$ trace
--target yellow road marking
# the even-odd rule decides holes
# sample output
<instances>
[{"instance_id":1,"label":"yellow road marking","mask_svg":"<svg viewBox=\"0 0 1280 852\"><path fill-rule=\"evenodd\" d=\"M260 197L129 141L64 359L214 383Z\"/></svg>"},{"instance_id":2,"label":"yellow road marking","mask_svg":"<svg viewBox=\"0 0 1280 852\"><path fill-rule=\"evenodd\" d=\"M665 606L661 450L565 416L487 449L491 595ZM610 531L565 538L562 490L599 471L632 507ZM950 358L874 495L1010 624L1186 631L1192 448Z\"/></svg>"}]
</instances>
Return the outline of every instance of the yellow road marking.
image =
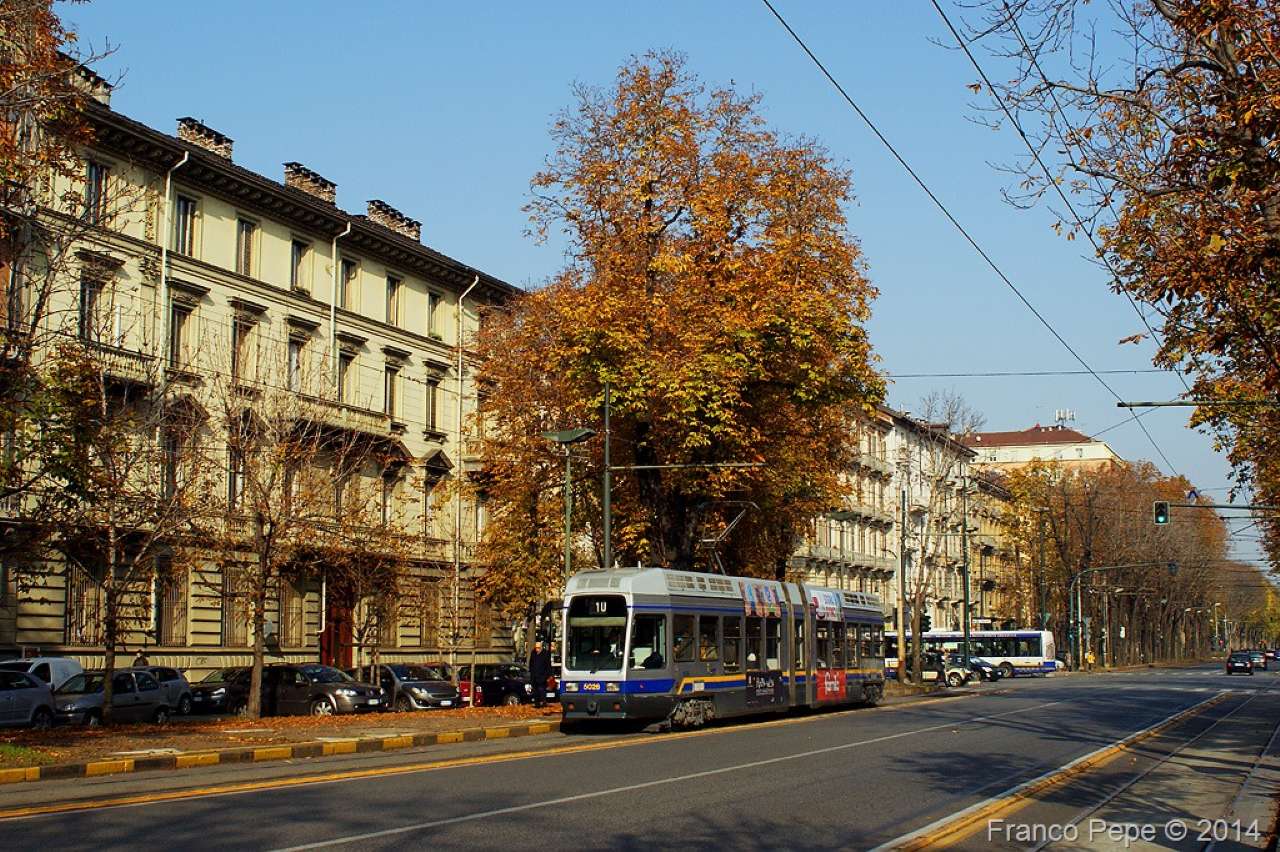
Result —
<instances>
[{"instance_id":1,"label":"yellow road marking","mask_svg":"<svg viewBox=\"0 0 1280 852\"><path fill-rule=\"evenodd\" d=\"M725 727L671 733L658 737L643 734L604 742L572 745L505 753L356 770L346 770L303 776L226 784L192 789L154 792L95 800L29 806L0 811L0 821L19 819L54 814L147 804L337 782L494 764L541 757L548 757L648 744L660 744L676 740L735 733L755 729L808 723L854 714L894 709L892 705L873 708L853 708L807 716L768 720ZM463 742L463 733L456 731L437 733L437 743ZM906 706L913 708L928 704L955 700L965 696L947 696L916 702ZM269 749L255 749L255 761L258 753ZM346 743L331 743L326 745L342 746Z\"/></svg>"},{"instance_id":2,"label":"yellow road marking","mask_svg":"<svg viewBox=\"0 0 1280 852\"><path fill-rule=\"evenodd\" d=\"M1159 735L1173 726L1216 705L1227 698L1225 692L1182 711L1147 729L1093 753L1061 770L1042 776L1006 795L980 804L973 810L963 812L951 821L892 848L899 850L917 850L933 848L945 848L956 844L978 832L986 822L998 818L1004 818L1035 802L1038 794L1092 770L1103 767L1139 743Z\"/></svg>"}]
</instances>

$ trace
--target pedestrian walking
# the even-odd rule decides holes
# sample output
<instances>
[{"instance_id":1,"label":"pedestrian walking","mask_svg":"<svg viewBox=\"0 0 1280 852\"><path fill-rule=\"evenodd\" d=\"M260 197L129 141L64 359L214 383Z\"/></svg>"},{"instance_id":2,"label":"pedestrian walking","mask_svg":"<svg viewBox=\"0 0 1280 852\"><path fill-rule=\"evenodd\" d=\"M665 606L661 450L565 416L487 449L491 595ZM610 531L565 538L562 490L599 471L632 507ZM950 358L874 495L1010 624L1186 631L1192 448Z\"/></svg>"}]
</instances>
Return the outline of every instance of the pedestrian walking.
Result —
<instances>
[{"instance_id":1,"label":"pedestrian walking","mask_svg":"<svg viewBox=\"0 0 1280 852\"><path fill-rule=\"evenodd\" d=\"M139 649L132 663L132 667L145 667L150 665L147 657L143 649Z\"/></svg>"},{"instance_id":2,"label":"pedestrian walking","mask_svg":"<svg viewBox=\"0 0 1280 852\"><path fill-rule=\"evenodd\" d=\"M543 647L542 641L536 641L530 655L528 665L533 693L533 704L538 707L544 707L548 682L552 675L552 667L550 650Z\"/></svg>"}]
</instances>

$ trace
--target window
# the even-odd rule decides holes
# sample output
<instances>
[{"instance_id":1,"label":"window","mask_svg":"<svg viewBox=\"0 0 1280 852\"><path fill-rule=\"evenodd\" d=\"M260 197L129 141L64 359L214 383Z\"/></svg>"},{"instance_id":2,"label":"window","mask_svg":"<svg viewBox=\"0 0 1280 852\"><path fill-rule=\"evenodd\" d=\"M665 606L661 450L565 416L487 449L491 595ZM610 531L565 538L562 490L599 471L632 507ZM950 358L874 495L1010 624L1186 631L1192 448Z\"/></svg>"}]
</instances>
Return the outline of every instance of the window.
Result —
<instances>
[{"instance_id":1,"label":"window","mask_svg":"<svg viewBox=\"0 0 1280 852\"><path fill-rule=\"evenodd\" d=\"M695 635L695 617L691 615L675 615L673 620L674 652L674 659L678 662L693 662L696 658Z\"/></svg>"},{"instance_id":2,"label":"window","mask_svg":"<svg viewBox=\"0 0 1280 852\"><path fill-rule=\"evenodd\" d=\"M133 676L128 673L120 673L114 675L112 681L112 692L116 696L136 693L136 688Z\"/></svg>"},{"instance_id":3,"label":"window","mask_svg":"<svg viewBox=\"0 0 1280 852\"><path fill-rule=\"evenodd\" d=\"M310 254L310 247L308 243L296 239L291 244L290 287L295 290L308 291L308 262Z\"/></svg>"},{"instance_id":4,"label":"window","mask_svg":"<svg viewBox=\"0 0 1280 852\"><path fill-rule=\"evenodd\" d=\"M221 620L222 644L229 647L244 647L248 645L249 631L249 621L247 608L240 592L241 577L236 569L226 569L222 576L221 602L222 616Z\"/></svg>"},{"instance_id":5,"label":"window","mask_svg":"<svg viewBox=\"0 0 1280 852\"><path fill-rule=\"evenodd\" d=\"M198 204L196 200L179 194L176 204L172 250L188 256L194 256L194 240L197 208Z\"/></svg>"},{"instance_id":6,"label":"window","mask_svg":"<svg viewBox=\"0 0 1280 852\"><path fill-rule=\"evenodd\" d=\"M437 316L439 307L441 302L441 298L439 294L433 291L429 291L427 297L426 330L428 336L439 340L441 337L437 327Z\"/></svg>"},{"instance_id":7,"label":"window","mask_svg":"<svg viewBox=\"0 0 1280 852\"><path fill-rule=\"evenodd\" d=\"M381 481L380 508L380 523L385 528L391 524L394 505L394 496L396 481L396 476L389 472L383 475Z\"/></svg>"},{"instance_id":8,"label":"window","mask_svg":"<svg viewBox=\"0 0 1280 852\"><path fill-rule=\"evenodd\" d=\"M240 507L244 489L245 469L243 453L232 447L228 447L227 501L228 509L235 510Z\"/></svg>"},{"instance_id":9,"label":"window","mask_svg":"<svg viewBox=\"0 0 1280 852\"><path fill-rule=\"evenodd\" d=\"M401 279L395 276L388 275L386 279L386 323L393 325L398 325L400 317L400 305L402 285Z\"/></svg>"},{"instance_id":10,"label":"window","mask_svg":"<svg viewBox=\"0 0 1280 852\"><path fill-rule=\"evenodd\" d=\"M257 229L257 224L251 220L243 219L237 219L236 272L242 275L251 277L253 273L253 265L254 245Z\"/></svg>"},{"instance_id":11,"label":"window","mask_svg":"<svg viewBox=\"0 0 1280 852\"><path fill-rule=\"evenodd\" d=\"M725 672L736 672L740 670L742 629L742 616L724 616L723 621L723 662Z\"/></svg>"},{"instance_id":12,"label":"window","mask_svg":"<svg viewBox=\"0 0 1280 852\"><path fill-rule=\"evenodd\" d=\"M302 374L304 349L305 341L297 338L290 338L287 345L287 358L288 386L290 390L297 392L302 391Z\"/></svg>"},{"instance_id":13,"label":"window","mask_svg":"<svg viewBox=\"0 0 1280 852\"><path fill-rule=\"evenodd\" d=\"M435 497L435 491L440 482L444 479L445 474L441 469L428 467L424 473L424 498L422 514L425 527L429 527L433 517Z\"/></svg>"},{"instance_id":14,"label":"window","mask_svg":"<svg viewBox=\"0 0 1280 852\"><path fill-rule=\"evenodd\" d=\"M105 165L89 160L87 167L85 193L85 204L84 217L87 222L98 225L105 224L108 217L108 208L109 168Z\"/></svg>"},{"instance_id":15,"label":"window","mask_svg":"<svg viewBox=\"0 0 1280 852\"><path fill-rule=\"evenodd\" d=\"M439 384L439 379L428 378L424 386L424 424L426 430L433 431L437 429L437 407Z\"/></svg>"},{"instance_id":16,"label":"window","mask_svg":"<svg viewBox=\"0 0 1280 852\"><path fill-rule=\"evenodd\" d=\"M189 351L193 310L191 306L181 302L173 301L170 307L170 336L169 363L171 368L179 370L184 369L189 365Z\"/></svg>"},{"instance_id":17,"label":"window","mask_svg":"<svg viewBox=\"0 0 1280 852\"><path fill-rule=\"evenodd\" d=\"M156 605L155 622L158 644L168 647L183 646L187 641L187 576L185 572L173 568L171 560L166 558L157 560L156 575L154 586L154 598Z\"/></svg>"},{"instance_id":18,"label":"window","mask_svg":"<svg viewBox=\"0 0 1280 852\"><path fill-rule=\"evenodd\" d=\"M475 647L480 648L492 648L493 618L493 606L487 602L478 599L475 606L474 635L476 640ZM618 667L620 667L622 651L621 647L616 647L615 654L618 660Z\"/></svg>"},{"instance_id":19,"label":"window","mask_svg":"<svg viewBox=\"0 0 1280 852\"><path fill-rule=\"evenodd\" d=\"M355 354L344 352L339 355L338 383L337 394L339 402L351 404L356 390L355 376Z\"/></svg>"},{"instance_id":20,"label":"window","mask_svg":"<svg viewBox=\"0 0 1280 852\"><path fill-rule=\"evenodd\" d=\"M667 663L666 620L665 615L637 615L633 620L630 653L630 669L664 669Z\"/></svg>"},{"instance_id":21,"label":"window","mask_svg":"<svg viewBox=\"0 0 1280 852\"><path fill-rule=\"evenodd\" d=\"M701 615L699 619L698 648L698 660L704 662L716 662L719 657L718 651L719 641L718 635L719 625L719 620L717 616Z\"/></svg>"},{"instance_id":22,"label":"window","mask_svg":"<svg viewBox=\"0 0 1280 852\"><path fill-rule=\"evenodd\" d=\"M303 602L304 598L302 592L294 583L282 580L279 587L280 642L283 647L295 648L304 646Z\"/></svg>"},{"instance_id":23,"label":"window","mask_svg":"<svg viewBox=\"0 0 1280 852\"><path fill-rule=\"evenodd\" d=\"M419 629L419 646L424 647L434 647L438 641L439 613L439 591L435 581L422 577L419 582L417 602Z\"/></svg>"},{"instance_id":24,"label":"window","mask_svg":"<svg viewBox=\"0 0 1280 852\"><path fill-rule=\"evenodd\" d=\"M68 563L66 579L65 642L69 645L97 645L102 643L102 624L103 590L101 585L91 573L80 566Z\"/></svg>"},{"instance_id":25,"label":"window","mask_svg":"<svg viewBox=\"0 0 1280 852\"><path fill-rule=\"evenodd\" d=\"M846 637L845 624L841 622L833 622L831 626L831 655L828 661L830 668L841 669L845 668L845 651Z\"/></svg>"},{"instance_id":26,"label":"window","mask_svg":"<svg viewBox=\"0 0 1280 852\"><path fill-rule=\"evenodd\" d=\"M181 442L179 434L172 428L166 428L162 434L162 477L163 497L170 500L177 494L180 483L179 462L181 450Z\"/></svg>"},{"instance_id":27,"label":"window","mask_svg":"<svg viewBox=\"0 0 1280 852\"><path fill-rule=\"evenodd\" d=\"M358 274L359 268L356 261L344 259L341 263L341 269L339 287L339 306L345 309L352 310L357 309L358 301Z\"/></svg>"},{"instance_id":28,"label":"window","mask_svg":"<svg viewBox=\"0 0 1280 852\"><path fill-rule=\"evenodd\" d=\"M758 670L762 668L761 662L763 658L762 648L763 628L763 619L758 617L746 617L746 648L745 663L748 670Z\"/></svg>"},{"instance_id":29,"label":"window","mask_svg":"<svg viewBox=\"0 0 1280 852\"><path fill-rule=\"evenodd\" d=\"M106 329L103 328L104 292L104 283L99 279L86 277L81 280L79 311L79 335L84 341L101 342L105 337Z\"/></svg>"},{"instance_id":30,"label":"window","mask_svg":"<svg viewBox=\"0 0 1280 852\"><path fill-rule=\"evenodd\" d=\"M386 365L384 379L384 413L394 419L398 413L398 401L397 394L400 369L396 366Z\"/></svg>"},{"instance_id":31,"label":"window","mask_svg":"<svg viewBox=\"0 0 1280 852\"><path fill-rule=\"evenodd\" d=\"M395 648L399 645L397 607L395 601L390 599L383 599L377 603L376 625L377 629L377 642L379 647L386 648Z\"/></svg>"},{"instance_id":32,"label":"window","mask_svg":"<svg viewBox=\"0 0 1280 852\"><path fill-rule=\"evenodd\" d=\"M252 381L256 378L257 346L255 323L243 318L237 318L232 323L231 373L233 380Z\"/></svg>"}]
</instances>

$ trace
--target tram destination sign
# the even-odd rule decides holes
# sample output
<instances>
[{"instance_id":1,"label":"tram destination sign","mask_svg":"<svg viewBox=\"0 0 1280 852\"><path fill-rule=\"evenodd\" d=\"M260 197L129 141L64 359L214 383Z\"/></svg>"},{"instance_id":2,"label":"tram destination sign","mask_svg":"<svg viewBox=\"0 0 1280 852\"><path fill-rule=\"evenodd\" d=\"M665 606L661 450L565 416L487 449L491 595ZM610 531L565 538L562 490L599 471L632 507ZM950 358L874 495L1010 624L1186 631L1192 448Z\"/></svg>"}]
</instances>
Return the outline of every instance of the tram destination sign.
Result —
<instances>
[{"instance_id":1,"label":"tram destination sign","mask_svg":"<svg viewBox=\"0 0 1280 852\"><path fill-rule=\"evenodd\" d=\"M786 705L788 700L782 671L746 671L746 706L750 708L759 708Z\"/></svg>"}]
</instances>

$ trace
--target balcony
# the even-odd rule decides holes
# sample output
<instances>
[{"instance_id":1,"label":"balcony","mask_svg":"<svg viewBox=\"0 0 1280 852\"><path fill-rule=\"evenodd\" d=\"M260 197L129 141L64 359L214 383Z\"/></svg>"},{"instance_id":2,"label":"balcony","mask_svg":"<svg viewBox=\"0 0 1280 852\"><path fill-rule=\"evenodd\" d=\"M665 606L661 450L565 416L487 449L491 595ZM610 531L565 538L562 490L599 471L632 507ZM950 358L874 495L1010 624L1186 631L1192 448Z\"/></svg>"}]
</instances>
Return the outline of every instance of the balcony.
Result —
<instances>
[{"instance_id":1,"label":"balcony","mask_svg":"<svg viewBox=\"0 0 1280 852\"><path fill-rule=\"evenodd\" d=\"M332 400L311 396L303 396L320 411L321 419L327 424L351 431L379 436L391 435L392 420L385 413Z\"/></svg>"},{"instance_id":2,"label":"balcony","mask_svg":"<svg viewBox=\"0 0 1280 852\"><path fill-rule=\"evenodd\" d=\"M883 475L888 476L892 475L894 469L892 464L888 459L872 453L862 452L859 456L859 463L864 467Z\"/></svg>"},{"instance_id":3,"label":"balcony","mask_svg":"<svg viewBox=\"0 0 1280 852\"><path fill-rule=\"evenodd\" d=\"M484 467L483 457L484 445L484 438L474 437L465 437L461 443L461 453L463 472L469 475L475 475L481 473Z\"/></svg>"},{"instance_id":4,"label":"balcony","mask_svg":"<svg viewBox=\"0 0 1280 852\"><path fill-rule=\"evenodd\" d=\"M137 384L148 385L154 384L157 378L154 356L105 343L85 340L85 343L99 367L109 376Z\"/></svg>"},{"instance_id":5,"label":"balcony","mask_svg":"<svg viewBox=\"0 0 1280 852\"><path fill-rule=\"evenodd\" d=\"M422 540L422 558L429 561L445 563L452 563L454 556L454 543L453 539L425 537ZM463 540L458 553L460 563L467 565L475 562L477 546L475 542Z\"/></svg>"}]
</instances>

